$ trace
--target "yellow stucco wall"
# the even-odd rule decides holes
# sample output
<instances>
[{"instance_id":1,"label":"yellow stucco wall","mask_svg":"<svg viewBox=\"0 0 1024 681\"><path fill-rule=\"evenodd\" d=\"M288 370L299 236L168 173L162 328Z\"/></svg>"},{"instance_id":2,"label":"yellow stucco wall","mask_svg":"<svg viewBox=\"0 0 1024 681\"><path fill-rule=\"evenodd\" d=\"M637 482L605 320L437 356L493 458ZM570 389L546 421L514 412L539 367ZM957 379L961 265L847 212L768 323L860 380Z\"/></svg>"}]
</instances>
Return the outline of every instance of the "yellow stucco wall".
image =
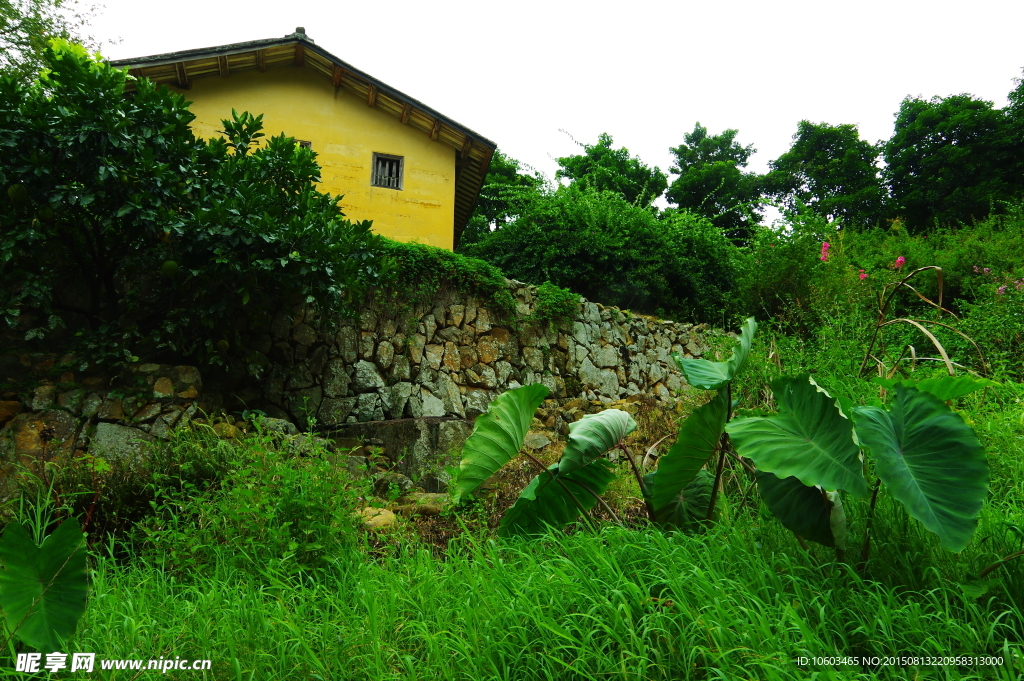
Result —
<instances>
[{"instance_id":1,"label":"yellow stucco wall","mask_svg":"<svg viewBox=\"0 0 1024 681\"><path fill-rule=\"evenodd\" d=\"M308 69L293 66L272 68L265 73L247 72L232 74L227 78L209 77L195 80L190 90L183 92L197 118L191 126L198 137L216 137L222 119L229 118L232 109L263 115L264 132L268 138L283 132L299 140L310 141L323 172L320 190L344 196L341 204L349 220L371 219L374 231L395 240L420 242L451 250L453 246L456 150L404 125L397 117L367 106L366 101L331 85L328 79ZM403 190L371 186L371 166L374 152L404 157Z\"/></svg>"}]
</instances>

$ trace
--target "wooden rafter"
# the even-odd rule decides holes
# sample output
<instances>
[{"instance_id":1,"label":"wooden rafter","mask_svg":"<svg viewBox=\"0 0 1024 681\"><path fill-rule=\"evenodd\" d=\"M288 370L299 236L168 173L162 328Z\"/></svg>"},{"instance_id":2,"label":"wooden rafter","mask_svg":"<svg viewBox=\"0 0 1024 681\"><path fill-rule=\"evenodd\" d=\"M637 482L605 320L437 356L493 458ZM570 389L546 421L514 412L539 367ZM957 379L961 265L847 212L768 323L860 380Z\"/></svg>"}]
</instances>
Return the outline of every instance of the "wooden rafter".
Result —
<instances>
[{"instance_id":1,"label":"wooden rafter","mask_svg":"<svg viewBox=\"0 0 1024 681\"><path fill-rule=\"evenodd\" d=\"M439 132L441 127L441 123L440 119L435 118L435 120L430 133L430 140L437 140Z\"/></svg>"},{"instance_id":2,"label":"wooden rafter","mask_svg":"<svg viewBox=\"0 0 1024 681\"><path fill-rule=\"evenodd\" d=\"M342 67L338 65L334 65L332 75L332 85L337 88L341 85L343 75L343 71Z\"/></svg>"},{"instance_id":3,"label":"wooden rafter","mask_svg":"<svg viewBox=\"0 0 1024 681\"><path fill-rule=\"evenodd\" d=\"M481 159L479 173L483 176L486 172L493 154L493 149L487 149L483 158Z\"/></svg>"},{"instance_id":4,"label":"wooden rafter","mask_svg":"<svg viewBox=\"0 0 1024 681\"><path fill-rule=\"evenodd\" d=\"M378 90L376 86L370 83L367 95L367 105L370 107L374 107L376 103Z\"/></svg>"},{"instance_id":5,"label":"wooden rafter","mask_svg":"<svg viewBox=\"0 0 1024 681\"><path fill-rule=\"evenodd\" d=\"M256 51L257 63L257 67L260 72L266 72L266 57L265 50L261 49Z\"/></svg>"},{"instance_id":6,"label":"wooden rafter","mask_svg":"<svg viewBox=\"0 0 1024 681\"><path fill-rule=\"evenodd\" d=\"M218 60L220 76L226 78L229 74L229 67L228 60L226 56L220 56Z\"/></svg>"},{"instance_id":7,"label":"wooden rafter","mask_svg":"<svg viewBox=\"0 0 1024 681\"><path fill-rule=\"evenodd\" d=\"M188 76L186 71L184 62L177 62L175 63L178 85L184 89L188 89L189 85Z\"/></svg>"},{"instance_id":8,"label":"wooden rafter","mask_svg":"<svg viewBox=\"0 0 1024 681\"><path fill-rule=\"evenodd\" d=\"M305 52L304 47L301 43L297 43L295 47L295 64L298 66L304 66L305 60Z\"/></svg>"},{"instance_id":9,"label":"wooden rafter","mask_svg":"<svg viewBox=\"0 0 1024 681\"><path fill-rule=\"evenodd\" d=\"M403 107L400 120L403 125L407 124L411 113L412 109L411 105L407 102L403 103Z\"/></svg>"},{"instance_id":10,"label":"wooden rafter","mask_svg":"<svg viewBox=\"0 0 1024 681\"><path fill-rule=\"evenodd\" d=\"M461 154L461 158L463 159L467 158L472 148L472 138L468 135L466 135L464 143L462 147Z\"/></svg>"}]
</instances>

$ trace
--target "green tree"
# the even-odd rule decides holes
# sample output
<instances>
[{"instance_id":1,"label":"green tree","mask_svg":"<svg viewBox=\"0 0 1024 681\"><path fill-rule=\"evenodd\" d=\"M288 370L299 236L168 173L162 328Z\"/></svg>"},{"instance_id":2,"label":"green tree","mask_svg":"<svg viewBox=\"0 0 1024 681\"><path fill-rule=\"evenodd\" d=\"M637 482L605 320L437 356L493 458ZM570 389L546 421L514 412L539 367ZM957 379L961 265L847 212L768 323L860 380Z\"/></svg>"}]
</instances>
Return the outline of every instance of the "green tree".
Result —
<instances>
[{"instance_id":1,"label":"green tree","mask_svg":"<svg viewBox=\"0 0 1024 681\"><path fill-rule=\"evenodd\" d=\"M1011 154L1013 159L1010 182L1018 187L1024 187L1024 78L1014 78L1015 88L1009 93L1008 97L1010 104L1006 110L1011 140Z\"/></svg>"},{"instance_id":2,"label":"green tree","mask_svg":"<svg viewBox=\"0 0 1024 681\"><path fill-rule=\"evenodd\" d=\"M496 150L492 158L473 213L459 239L456 250L461 250L471 244L478 242L493 230L499 229L521 213L524 206L535 199L544 186L544 179L539 173L529 174L524 173L520 162Z\"/></svg>"},{"instance_id":3,"label":"green tree","mask_svg":"<svg viewBox=\"0 0 1024 681\"><path fill-rule=\"evenodd\" d=\"M581 185L601 191L611 191L621 194L628 202L647 208L667 189L667 177L659 168L646 166L639 158L631 156L627 148L613 149L613 138L607 133L602 133L594 145L580 144L585 153L556 159L560 167L555 178L566 178Z\"/></svg>"},{"instance_id":4,"label":"green tree","mask_svg":"<svg viewBox=\"0 0 1024 681\"><path fill-rule=\"evenodd\" d=\"M532 203L518 218L466 250L466 254L489 261L514 279L537 284L548 281L581 294L589 299L638 311L684 318L719 320L733 285L736 250L729 240L706 219L681 211L662 221L651 211L631 203L618 193L572 184L557 189Z\"/></svg>"},{"instance_id":5,"label":"green tree","mask_svg":"<svg viewBox=\"0 0 1024 681\"><path fill-rule=\"evenodd\" d=\"M817 124L804 120L799 123L790 150L770 163L771 171L765 178L766 191L779 197L792 209L803 203L831 220L840 219L847 224L869 226L877 224L884 215L885 192L879 176L879 170L875 164L880 152L880 148L860 139L856 125L831 126L825 123Z\"/></svg>"},{"instance_id":6,"label":"green tree","mask_svg":"<svg viewBox=\"0 0 1024 681\"><path fill-rule=\"evenodd\" d=\"M926 231L936 220L941 224L967 223L988 216L997 203L1020 195L1020 188L1012 182L1015 157L1009 115L986 101L962 94L944 98L936 97L929 100L910 98L904 100L896 117L894 134L884 146L885 169L883 175L889 186L897 211L911 231Z\"/></svg>"},{"instance_id":7,"label":"green tree","mask_svg":"<svg viewBox=\"0 0 1024 681\"><path fill-rule=\"evenodd\" d=\"M45 51L49 40L57 38L85 44L93 49L97 46L93 38L81 35L94 13L94 8L83 7L79 0L0 0L0 74L26 81L35 76L45 65Z\"/></svg>"},{"instance_id":8,"label":"green tree","mask_svg":"<svg viewBox=\"0 0 1024 681\"><path fill-rule=\"evenodd\" d=\"M758 202L762 195L760 175L742 171L755 151L752 145L744 146L735 141L738 130L729 129L718 135L709 135L707 129L698 122L691 133L686 134L682 145L669 149L677 160L669 172L680 175L671 183L666 196L671 204L704 216L731 238L738 241L745 240L760 220L762 214L758 209Z\"/></svg>"},{"instance_id":9,"label":"green tree","mask_svg":"<svg viewBox=\"0 0 1024 681\"><path fill-rule=\"evenodd\" d=\"M328 309L340 309L379 274L380 264L368 223L353 224L344 219L335 198L317 191L313 183L320 178L314 154L281 135L254 152L249 144L260 136L261 120L244 113L223 122L229 139L197 140L188 127L193 117L182 97L144 80L135 81L135 93L126 97L127 73L90 59L84 49L66 44L48 52L50 70L29 86L10 78L0 78L0 265L0 308L12 324L20 316L37 319L28 340L65 325L78 334L80 356L107 363L168 354L210 360L238 341L238 309L255 314L289 294Z\"/></svg>"}]
</instances>

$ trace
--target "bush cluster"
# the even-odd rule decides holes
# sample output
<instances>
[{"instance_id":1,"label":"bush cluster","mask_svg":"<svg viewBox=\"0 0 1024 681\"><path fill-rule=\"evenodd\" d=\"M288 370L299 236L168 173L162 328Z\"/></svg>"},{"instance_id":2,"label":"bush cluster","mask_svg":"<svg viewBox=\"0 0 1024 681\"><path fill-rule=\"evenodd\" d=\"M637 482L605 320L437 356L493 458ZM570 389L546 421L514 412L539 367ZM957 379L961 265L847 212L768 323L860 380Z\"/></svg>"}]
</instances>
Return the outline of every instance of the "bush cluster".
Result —
<instances>
[{"instance_id":1,"label":"bush cluster","mask_svg":"<svg viewBox=\"0 0 1024 681\"><path fill-rule=\"evenodd\" d=\"M362 290L380 280L380 238L369 232L369 223L346 221L336 198L316 190L320 175L314 153L281 135L262 145L261 118L244 113L223 121L226 139L197 140L188 127L193 118L182 97L89 57L80 47L58 43L46 53L51 67L31 86L0 77L0 228L0 312L12 326L32 320L25 341L66 328L79 357L88 363L114 364L169 354L205 362L216 361L236 342L235 311L241 309L252 318L268 313L284 296L316 303L321 309L350 310Z\"/></svg>"},{"instance_id":2,"label":"bush cluster","mask_svg":"<svg viewBox=\"0 0 1024 681\"><path fill-rule=\"evenodd\" d=\"M523 207L519 217L464 248L465 253L491 262L511 278L539 285L547 281L605 304L670 318L719 320L735 285L736 247L707 220L685 212L672 212L660 218L655 211L632 204L619 194L573 184L548 193L539 193Z\"/></svg>"}]
</instances>

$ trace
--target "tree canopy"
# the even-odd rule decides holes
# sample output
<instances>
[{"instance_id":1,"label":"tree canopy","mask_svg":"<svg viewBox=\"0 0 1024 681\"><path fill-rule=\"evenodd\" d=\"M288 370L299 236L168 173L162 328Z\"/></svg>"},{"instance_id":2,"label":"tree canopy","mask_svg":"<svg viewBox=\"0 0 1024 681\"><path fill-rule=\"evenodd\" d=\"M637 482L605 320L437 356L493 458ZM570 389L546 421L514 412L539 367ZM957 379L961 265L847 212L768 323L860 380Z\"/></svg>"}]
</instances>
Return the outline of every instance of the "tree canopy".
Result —
<instances>
[{"instance_id":1,"label":"tree canopy","mask_svg":"<svg viewBox=\"0 0 1024 681\"><path fill-rule=\"evenodd\" d=\"M82 6L79 0L0 0L0 74L19 79L23 81L35 76L45 65L45 53L49 40L59 38L95 48L97 43L93 38L81 35L94 10Z\"/></svg>"},{"instance_id":2,"label":"tree canopy","mask_svg":"<svg viewBox=\"0 0 1024 681\"><path fill-rule=\"evenodd\" d=\"M860 139L856 125L842 125L834 126L824 123L817 124L804 120L799 123L789 151L770 163L771 172L765 178L765 191L780 198L792 210L802 203L831 220L841 219L846 225L873 226L884 217L885 193L876 163L880 151L878 147Z\"/></svg>"},{"instance_id":3,"label":"tree canopy","mask_svg":"<svg viewBox=\"0 0 1024 681\"><path fill-rule=\"evenodd\" d=\"M884 173L897 211L912 231L924 231L935 221L941 224L967 223L987 217L998 201L1021 195L1021 187L1013 181L1020 147L1013 138L1010 117L1007 112L993 108L993 103L962 94L943 98L935 97L931 99L907 98L902 103L896 117L894 134L884 146L885 169Z\"/></svg>"},{"instance_id":4,"label":"tree canopy","mask_svg":"<svg viewBox=\"0 0 1024 681\"><path fill-rule=\"evenodd\" d=\"M667 177L659 168L647 166L639 159L631 155L625 147L614 149L612 136L602 132L596 145L582 144L584 154L568 156L557 159L560 168L556 173L556 178L567 178L580 185L602 191L611 191L622 195L628 202L645 208L651 206L655 200L663 194L667 187Z\"/></svg>"},{"instance_id":5,"label":"tree canopy","mask_svg":"<svg viewBox=\"0 0 1024 681\"><path fill-rule=\"evenodd\" d=\"M319 172L314 153L282 135L257 148L262 118L233 112L223 123L227 139L197 140L188 127L193 118L183 98L144 79L134 81L134 93L127 95L128 73L94 60L80 47L62 44L46 52L49 70L28 86L13 78L0 78L0 220L0 308L11 322L35 317L29 338L69 327L77 336L82 356L106 363L171 354L209 360L237 341L239 330L233 321L241 308L253 315L289 294L330 309L342 309L380 274L380 260L368 222L354 224L344 219L336 198L316 190Z\"/></svg>"},{"instance_id":6,"label":"tree canopy","mask_svg":"<svg viewBox=\"0 0 1024 681\"><path fill-rule=\"evenodd\" d=\"M667 192L667 200L678 207L706 217L731 238L743 241L760 220L762 213L758 209L758 201L762 195L759 175L742 170L755 150L752 145L742 146L735 140L738 130L729 129L718 135L708 135L708 129L697 122L692 132L684 135L684 143L670 150L677 160L669 172L680 175L671 184Z\"/></svg>"},{"instance_id":7,"label":"tree canopy","mask_svg":"<svg viewBox=\"0 0 1024 681\"><path fill-rule=\"evenodd\" d=\"M493 230L500 228L520 213L525 205L531 201L544 185L545 181L539 173L526 174L518 161L506 155L500 150L496 150L492 157L489 168L482 185L475 209L456 246L460 249L479 241Z\"/></svg>"}]
</instances>

